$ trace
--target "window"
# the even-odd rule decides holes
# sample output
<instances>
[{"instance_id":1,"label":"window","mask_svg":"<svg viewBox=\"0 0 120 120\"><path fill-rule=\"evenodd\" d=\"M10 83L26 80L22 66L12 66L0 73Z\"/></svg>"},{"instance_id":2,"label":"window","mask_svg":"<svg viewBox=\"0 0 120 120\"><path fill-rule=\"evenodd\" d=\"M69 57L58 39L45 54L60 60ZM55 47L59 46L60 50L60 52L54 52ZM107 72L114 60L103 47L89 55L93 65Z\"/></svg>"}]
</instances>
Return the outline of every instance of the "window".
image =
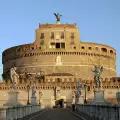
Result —
<instances>
[{"instance_id":1,"label":"window","mask_svg":"<svg viewBox=\"0 0 120 120\"><path fill-rule=\"evenodd\" d=\"M101 49L103 52L107 52L107 49L106 48L102 48Z\"/></svg>"},{"instance_id":2,"label":"window","mask_svg":"<svg viewBox=\"0 0 120 120\"><path fill-rule=\"evenodd\" d=\"M50 48L55 48L55 43L53 42L50 43Z\"/></svg>"},{"instance_id":3,"label":"window","mask_svg":"<svg viewBox=\"0 0 120 120\"><path fill-rule=\"evenodd\" d=\"M60 43L56 43L56 48L60 48Z\"/></svg>"},{"instance_id":4,"label":"window","mask_svg":"<svg viewBox=\"0 0 120 120\"><path fill-rule=\"evenodd\" d=\"M118 82L120 82L120 79L118 79Z\"/></svg>"},{"instance_id":5,"label":"window","mask_svg":"<svg viewBox=\"0 0 120 120\"><path fill-rule=\"evenodd\" d=\"M61 43L61 48L65 48L65 43Z\"/></svg>"},{"instance_id":6,"label":"window","mask_svg":"<svg viewBox=\"0 0 120 120\"><path fill-rule=\"evenodd\" d=\"M34 50L34 47L32 47L32 50Z\"/></svg>"},{"instance_id":7,"label":"window","mask_svg":"<svg viewBox=\"0 0 120 120\"><path fill-rule=\"evenodd\" d=\"M51 39L54 39L54 32L51 32Z\"/></svg>"},{"instance_id":8,"label":"window","mask_svg":"<svg viewBox=\"0 0 120 120\"><path fill-rule=\"evenodd\" d=\"M40 39L44 39L44 33L41 33Z\"/></svg>"},{"instance_id":9,"label":"window","mask_svg":"<svg viewBox=\"0 0 120 120\"><path fill-rule=\"evenodd\" d=\"M75 49L76 49L75 45L74 48Z\"/></svg>"},{"instance_id":10,"label":"window","mask_svg":"<svg viewBox=\"0 0 120 120\"><path fill-rule=\"evenodd\" d=\"M74 39L74 33L72 31L71 35L71 39Z\"/></svg>"},{"instance_id":11,"label":"window","mask_svg":"<svg viewBox=\"0 0 120 120\"><path fill-rule=\"evenodd\" d=\"M113 51L111 50L110 49L110 53L113 54Z\"/></svg>"},{"instance_id":12,"label":"window","mask_svg":"<svg viewBox=\"0 0 120 120\"><path fill-rule=\"evenodd\" d=\"M87 48L90 50L93 48L89 47Z\"/></svg>"},{"instance_id":13,"label":"window","mask_svg":"<svg viewBox=\"0 0 120 120\"><path fill-rule=\"evenodd\" d=\"M60 82L60 78L57 78L57 82L59 83Z\"/></svg>"},{"instance_id":14,"label":"window","mask_svg":"<svg viewBox=\"0 0 120 120\"><path fill-rule=\"evenodd\" d=\"M84 46L80 47L83 49L84 49Z\"/></svg>"},{"instance_id":15,"label":"window","mask_svg":"<svg viewBox=\"0 0 120 120\"><path fill-rule=\"evenodd\" d=\"M64 39L64 32L62 32L61 35L61 39Z\"/></svg>"}]
</instances>

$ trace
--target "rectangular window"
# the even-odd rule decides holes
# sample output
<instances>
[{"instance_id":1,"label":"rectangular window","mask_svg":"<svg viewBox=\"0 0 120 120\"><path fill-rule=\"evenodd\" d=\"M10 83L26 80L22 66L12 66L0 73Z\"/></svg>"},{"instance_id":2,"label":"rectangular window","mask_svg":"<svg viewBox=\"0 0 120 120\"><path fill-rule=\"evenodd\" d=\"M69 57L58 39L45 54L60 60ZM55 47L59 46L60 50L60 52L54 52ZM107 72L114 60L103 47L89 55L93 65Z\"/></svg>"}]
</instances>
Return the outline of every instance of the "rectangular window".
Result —
<instances>
[{"instance_id":1,"label":"rectangular window","mask_svg":"<svg viewBox=\"0 0 120 120\"><path fill-rule=\"evenodd\" d=\"M44 39L44 33L41 33L40 39Z\"/></svg>"},{"instance_id":2,"label":"rectangular window","mask_svg":"<svg viewBox=\"0 0 120 120\"><path fill-rule=\"evenodd\" d=\"M61 48L65 48L65 43L61 43Z\"/></svg>"},{"instance_id":3,"label":"rectangular window","mask_svg":"<svg viewBox=\"0 0 120 120\"><path fill-rule=\"evenodd\" d=\"M64 39L64 32L61 32L61 39Z\"/></svg>"},{"instance_id":4,"label":"rectangular window","mask_svg":"<svg viewBox=\"0 0 120 120\"><path fill-rule=\"evenodd\" d=\"M50 44L50 48L55 48L55 43L53 42L51 43Z\"/></svg>"},{"instance_id":5,"label":"rectangular window","mask_svg":"<svg viewBox=\"0 0 120 120\"><path fill-rule=\"evenodd\" d=\"M54 39L54 32L51 32L51 39Z\"/></svg>"},{"instance_id":6,"label":"rectangular window","mask_svg":"<svg viewBox=\"0 0 120 120\"><path fill-rule=\"evenodd\" d=\"M71 35L71 39L74 39L74 33L72 31Z\"/></svg>"},{"instance_id":7,"label":"rectangular window","mask_svg":"<svg viewBox=\"0 0 120 120\"><path fill-rule=\"evenodd\" d=\"M60 48L60 43L56 43L56 48Z\"/></svg>"}]
</instances>

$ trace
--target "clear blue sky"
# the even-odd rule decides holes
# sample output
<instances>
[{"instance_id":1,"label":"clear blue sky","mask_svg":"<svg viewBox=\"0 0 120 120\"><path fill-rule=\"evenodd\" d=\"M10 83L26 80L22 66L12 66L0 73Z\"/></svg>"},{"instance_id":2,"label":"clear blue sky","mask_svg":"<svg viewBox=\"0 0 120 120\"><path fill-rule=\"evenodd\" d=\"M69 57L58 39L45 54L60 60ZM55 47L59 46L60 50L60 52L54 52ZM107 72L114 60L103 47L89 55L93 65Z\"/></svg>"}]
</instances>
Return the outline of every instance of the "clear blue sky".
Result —
<instances>
[{"instance_id":1,"label":"clear blue sky","mask_svg":"<svg viewBox=\"0 0 120 120\"><path fill-rule=\"evenodd\" d=\"M58 12L63 15L61 19L62 24L63 23L76 23L80 31L81 36L80 39L85 42L94 42L109 45L115 48L117 52L117 73L119 76L120 72L120 46L119 42L120 38L120 0L0 0L0 51L2 51L6 49L7 48L18 45L33 42L35 39L35 29L38 28L39 23L53 23L57 22L53 14L54 12ZM0 74L2 74L2 58L0 53Z\"/></svg>"}]
</instances>

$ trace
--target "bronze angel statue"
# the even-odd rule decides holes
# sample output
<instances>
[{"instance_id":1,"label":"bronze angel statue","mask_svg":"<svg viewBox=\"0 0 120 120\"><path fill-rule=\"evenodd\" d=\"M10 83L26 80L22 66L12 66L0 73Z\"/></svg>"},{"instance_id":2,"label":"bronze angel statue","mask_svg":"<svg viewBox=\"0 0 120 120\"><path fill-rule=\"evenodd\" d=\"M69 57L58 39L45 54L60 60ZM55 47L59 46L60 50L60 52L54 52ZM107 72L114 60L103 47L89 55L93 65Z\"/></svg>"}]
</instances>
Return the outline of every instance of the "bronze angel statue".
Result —
<instances>
[{"instance_id":1,"label":"bronze angel statue","mask_svg":"<svg viewBox=\"0 0 120 120\"><path fill-rule=\"evenodd\" d=\"M57 22L60 22L60 17L63 16L58 13L54 13L55 16L57 20Z\"/></svg>"}]
</instances>

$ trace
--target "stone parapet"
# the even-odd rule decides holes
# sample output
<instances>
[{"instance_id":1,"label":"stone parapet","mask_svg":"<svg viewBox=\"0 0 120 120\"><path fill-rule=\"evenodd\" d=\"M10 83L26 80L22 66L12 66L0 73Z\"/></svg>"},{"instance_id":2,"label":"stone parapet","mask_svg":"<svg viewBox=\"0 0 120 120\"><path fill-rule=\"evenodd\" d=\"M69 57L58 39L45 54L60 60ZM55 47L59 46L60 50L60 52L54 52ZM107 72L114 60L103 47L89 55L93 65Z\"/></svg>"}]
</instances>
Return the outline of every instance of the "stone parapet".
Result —
<instances>
[{"instance_id":1,"label":"stone parapet","mask_svg":"<svg viewBox=\"0 0 120 120\"><path fill-rule=\"evenodd\" d=\"M40 105L23 105L25 106L13 107L1 107L0 110L0 117L1 119L0 120L8 120L19 119L23 118L23 117L31 114L37 112L41 110Z\"/></svg>"},{"instance_id":2,"label":"stone parapet","mask_svg":"<svg viewBox=\"0 0 120 120\"><path fill-rule=\"evenodd\" d=\"M88 105L78 104L77 107L78 111L83 112L86 114L87 114L92 117L98 120L120 120L120 105L119 104L117 105L92 105L86 104Z\"/></svg>"}]
</instances>

